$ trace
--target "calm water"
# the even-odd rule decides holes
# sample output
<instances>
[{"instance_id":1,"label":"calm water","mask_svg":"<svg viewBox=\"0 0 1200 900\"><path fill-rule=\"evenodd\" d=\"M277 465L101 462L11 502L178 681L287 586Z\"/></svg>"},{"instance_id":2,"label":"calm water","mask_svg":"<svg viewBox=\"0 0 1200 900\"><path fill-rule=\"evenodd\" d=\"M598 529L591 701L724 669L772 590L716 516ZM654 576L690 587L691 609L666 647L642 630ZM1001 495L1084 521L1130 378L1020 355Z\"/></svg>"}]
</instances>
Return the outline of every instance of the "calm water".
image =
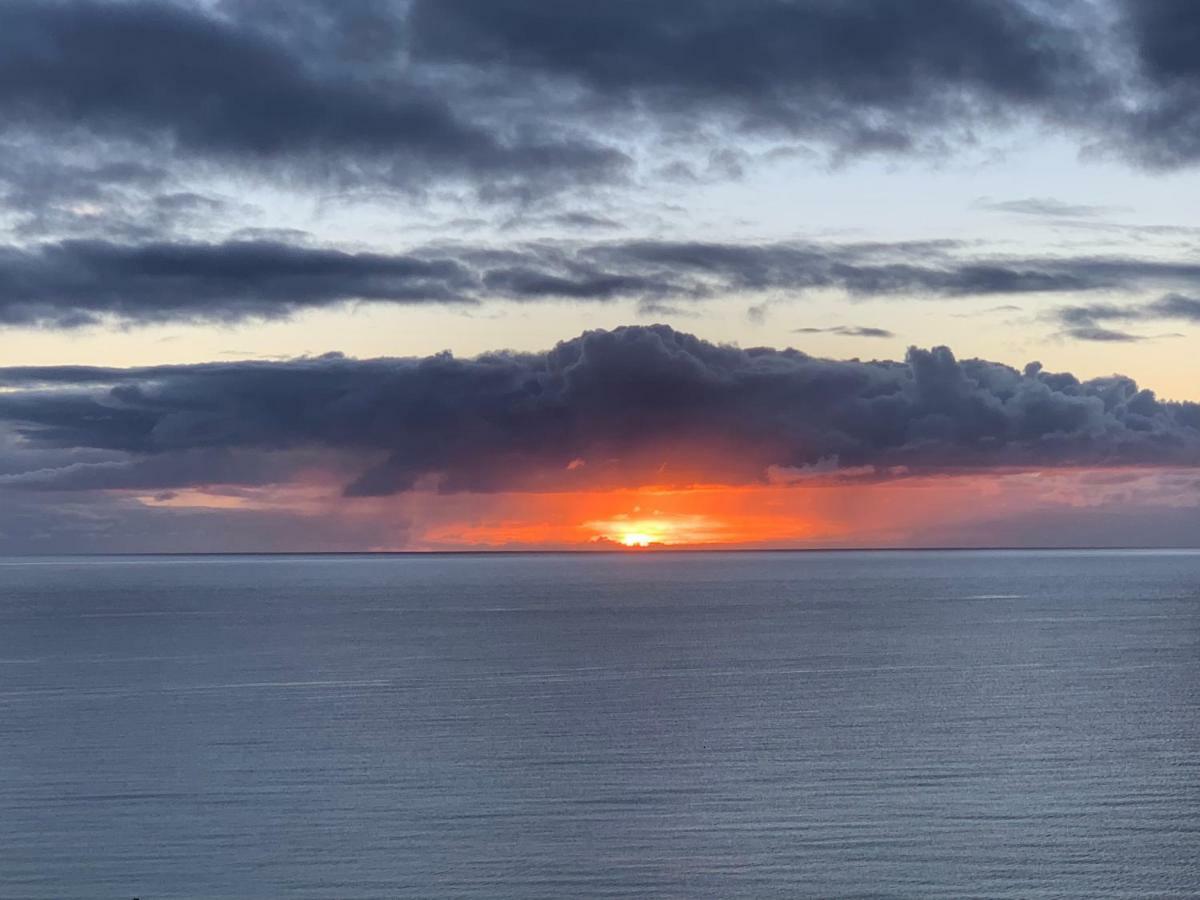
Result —
<instances>
[{"instance_id":1,"label":"calm water","mask_svg":"<svg viewBox=\"0 0 1200 900\"><path fill-rule=\"evenodd\" d=\"M716 897L1200 897L1200 553L985 552L452 557L247 557L0 560L0 898L69 898Z\"/></svg>"}]
</instances>

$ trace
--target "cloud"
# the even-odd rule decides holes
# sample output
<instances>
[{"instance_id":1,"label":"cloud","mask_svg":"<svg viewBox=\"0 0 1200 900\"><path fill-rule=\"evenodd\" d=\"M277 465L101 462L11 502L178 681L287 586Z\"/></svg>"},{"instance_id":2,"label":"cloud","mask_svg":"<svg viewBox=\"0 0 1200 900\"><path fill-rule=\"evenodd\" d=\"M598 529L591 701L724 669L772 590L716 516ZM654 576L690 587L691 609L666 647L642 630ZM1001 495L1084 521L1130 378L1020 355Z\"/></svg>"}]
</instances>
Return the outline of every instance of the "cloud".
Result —
<instances>
[{"instance_id":1,"label":"cloud","mask_svg":"<svg viewBox=\"0 0 1200 900\"><path fill-rule=\"evenodd\" d=\"M248 5L230 4L222 16L174 3L89 0L11 0L0 13L0 115L10 138L74 146L84 136L102 149L127 150L148 159L177 158L201 160L270 177L301 175L327 182L419 188L424 178L450 178L488 186L493 193L515 184L523 191L617 177L626 160L619 151L532 121L516 135L457 113L451 90L432 90L399 63L400 20L383 5L373 4L375 28L391 20L390 48L376 54L338 42L338 29L363 20L354 14L337 15L334 4L303 4L275 9L282 28L245 13Z\"/></svg>"},{"instance_id":2,"label":"cloud","mask_svg":"<svg viewBox=\"0 0 1200 900\"><path fill-rule=\"evenodd\" d=\"M0 323L75 326L93 324L105 315L136 323L175 320L233 320L251 317L272 318L286 316L306 307L328 305L356 299L396 302L462 302L474 284L471 272L453 260L338 251L270 241L235 241L218 244L156 242L132 245L96 240L75 240L42 245L34 249L0 248Z\"/></svg>"},{"instance_id":3,"label":"cloud","mask_svg":"<svg viewBox=\"0 0 1200 900\"><path fill-rule=\"evenodd\" d=\"M1172 293L1164 296L1158 300L1143 307L1143 312L1149 317L1155 317L1200 322L1200 300L1179 294Z\"/></svg>"},{"instance_id":4,"label":"cloud","mask_svg":"<svg viewBox=\"0 0 1200 900\"><path fill-rule=\"evenodd\" d=\"M221 363L143 368L32 367L0 369L0 421L22 450L24 464L10 466L1 488L8 490L176 489L226 481L245 484L302 479L304 471L336 475L348 496L379 496L435 485L441 492L552 491L659 484L764 483L770 471L811 471L832 459L851 472L873 467L882 477L1014 467L1194 466L1200 464L1200 404L1163 402L1125 377L1083 381L1030 364L1023 372L981 360L958 361L948 349L910 350L904 362L831 361L788 350L718 346L660 325L590 332L538 354L499 352L470 359L439 356L361 361L335 356L280 362ZM78 454L104 454L95 463Z\"/></svg>"},{"instance_id":5,"label":"cloud","mask_svg":"<svg viewBox=\"0 0 1200 900\"><path fill-rule=\"evenodd\" d=\"M603 302L634 299L650 310L664 310L715 297L737 295L799 296L817 290L838 291L853 297L963 297L1200 287L1200 263L1097 256L1028 258L975 256L955 242L830 244L811 242L736 243L687 241L527 242L500 249L451 243L418 247L406 252L349 251L270 237L212 243L162 240L134 243L79 238L29 246L0 246L0 324L78 327L112 318L123 322L216 321L287 317L301 310L358 301L407 304L471 304L490 300ZM1172 293L1148 308L1161 318L1194 316L1194 300Z\"/></svg>"},{"instance_id":6,"label":"cloud","mask_svg":"<svg viewBox=\"0 0 1200 900\"><path fill-rule=\"evenodd\" d=\"M706 2L702 8L675 0L599 5L502 0L418 0L414 3L222 2L213 9L166 2L83 0L13 0L4 6L0 104L10 129L65 134L76 128L103 140L158 143L184 155L268 172L277 166L361 182L414 185L427 176L498 182L517 178L527 190L620 174L626 158L617 146L637 137L634 119L648 111L664 132L704 120L735 121L742 132L771 132L826 141L840 153L910 151L1015 112L1043 114L1098 92L1086 44L1073 29L1020 3L980 0L900 6L879 0L840 4L821 2ZM737 149L717 144L705 154L730 178L742 171Z\"/></svg>"},{"instance_id":7,"label":"cloud","mask_svg":"<svg viewBox=\"0 0 1200 900\"><path fill-rule=\"evenodd\" d=\"M824 333L842 336L885 338L895 337L894 333L886 329L867 326L833 326L831 327L804 327L793 329L793 333L808 334L815 334Z\"/></svg>"},{"instance_id":8,"label":"cloud","mask_svg":"<svg viewBox=\"0 0 1200 900\"><path fill-rule=\"evenodd\" d=\"M1061 218L1091 218L1104 215L1112 211L1111 207L1096 205L1072 203L1048 197L1030 197L1021 199L998 201L982 198L974 204L977 208L989 211L1034 216Z\"/></svg>"},{"instance_id":9,"label":"cloud","mask_svg":"<svg viewBox=\"0 0 1200 900\"><path fill-rule=\"evenodd\" d=\"M151 199L133 197L130 171L155 168L167 192L195 192L179 182L216 175L253 178L292 191L399 192L407 197L460 189L481 200L521 205L566 193L586 196L598 186L638 184L638 172L705 180L740 178L755 159L821 152L836 161L869 154L940 155L984 143L990 130L1017 125L1046 125L1089 149L1159 168L1194 164L1200 156L1200 71L1189 55L1198 11L1188 0L1037 3L1020 0L939 0L906 4L883 0L725 0L547 4L538 0L375 0L350 4L324 0L188 3L153 0L10 0L0 6L0 138L9 157L34 174L31 193L12 165L0 173L10 210L28 214L27 227L63 237L79 224L45 217L47 176L59 171L66 210L91 193L131 210ZM1091 216L1092 207L1032 198L997 204L1013 212ZM586 209L570 227L598 225Z\"/></svg>"},{"instance_id":10,"label":"cloud","mask_svg":"<svg viewBox=\"0 0 1200 900\"><path fill-rule=\"evenodd\" d=\"M1108 303L1098 303L1061 307L1053 312L1052 316L1067 327L1061 333L1066 336L1084 340L1105 341L1135 341L1167 336L1180 336L1176 334L1151 336L1142 336L1103 327L1098 323L1112 320L1127 321L1181 320L1191 322L1200 322L1200 300L1177 293L1169 293L1151 302L1135 305L1120 305Z\"/></svg>"},{"instance_id":11,"label":"cloud","mask_svg":"<svg viewBox=\"0 0 1200 900\"><path fill-rule=\"evenodd\" d=\"M955 132L1020 111L1053 115L1061 105L1094 92L1086 46L1076 32L1018 2L975 2L897 4L876 0L837 4L824 2L706 2L698 6L678 0L603 4L546 4L531 0L416 0L410 20L412 51L418 59L491 71L513 70L556 80L584 94L581 106L613 111L649 110L662 127L695 133L697 123L716 118L742 133L779 134L825 141L839 153L926 151Z\"/></svg>"},{"instance_id":12,"label":"cloud","mask_svg":"<svg viewBox=\"0 0 1200 900\"><path fill-rule=\"evenodd\" d=\"M670 134L729 134L780 137L824 144L836 158L873 153L938 153L975 141L990 127L1020 122L1047 125L1089 149L1151 168L1190 166L1200 161L1200 67L1193 54L1200 12L1190 0L1120 0L1050 4L1013 0L972 0L899 4L883 0L772 2L653 0L637 3L547 5L536 0L414 0L408 25L414 58L503 77L531 76L567 87L575 109L635 113ZM1032 198L1005 204L1010 212L1092 217L1097 208Z\"/></svg>"},{"instance_id":13,"label":"cloud","mask_svg":"<svg viewBox=\"0 0 1200 900\"><path fill-rule=\"evenodd\" d=\"M1066 329L1061 333L1065 336L1079 340L1109 343L1122 343L1143 341L1149 338L1127 332L1089 325L1082 325Z\"/></svg>"},{"instance_id":14,"label":"cloud","mask_svg":"<svg viewBox=\"0 0 1200 900\"><path fill-rule=\"evenodd\" d=\"M1200 68L1192 50L1200 25L1200 8L1187 0L1122 0L1117 5L1121 15L1118 26L1134 65L1132 73L1132 95L1126 99L1126 114L1115 122L1118 140L1127 154L1147 167L1168 169L1195 164L1200 158Z\"/></svg>"}]
</instances>

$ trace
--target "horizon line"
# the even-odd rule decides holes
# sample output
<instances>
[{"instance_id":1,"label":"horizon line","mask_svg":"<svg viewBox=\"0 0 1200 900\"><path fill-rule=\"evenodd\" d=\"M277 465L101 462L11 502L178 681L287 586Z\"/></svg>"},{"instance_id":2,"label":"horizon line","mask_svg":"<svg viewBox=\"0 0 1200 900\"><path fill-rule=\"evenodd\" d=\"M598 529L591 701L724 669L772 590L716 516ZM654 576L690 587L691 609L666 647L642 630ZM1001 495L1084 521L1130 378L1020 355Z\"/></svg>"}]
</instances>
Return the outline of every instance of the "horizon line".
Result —
<instances>
[{"instance_id":1,"label":"horizon line","mask_svg":"<svg viewBox=\"0 0 1200 900\"><path fill-rule=\"evenodd\" d=\"M975 546L800 547L790 548L702 547L637 547L590 549L445 549L423 550L307 550L241 551L142 551L2 553L0 557L13 558L83 557L92 558L121 557L165 557L192 556L199 557L344 556L470 556L493 555L513 556L552 555L590 556L599 555L648 555L712 553L729 554L772 553L778 554L845 553L958 552L1105 552L1128 551L1200 552L1200 546L1094 545L1050 545L1028 546L1013 545L991 546Z\"/></svg>"}]
</instances>

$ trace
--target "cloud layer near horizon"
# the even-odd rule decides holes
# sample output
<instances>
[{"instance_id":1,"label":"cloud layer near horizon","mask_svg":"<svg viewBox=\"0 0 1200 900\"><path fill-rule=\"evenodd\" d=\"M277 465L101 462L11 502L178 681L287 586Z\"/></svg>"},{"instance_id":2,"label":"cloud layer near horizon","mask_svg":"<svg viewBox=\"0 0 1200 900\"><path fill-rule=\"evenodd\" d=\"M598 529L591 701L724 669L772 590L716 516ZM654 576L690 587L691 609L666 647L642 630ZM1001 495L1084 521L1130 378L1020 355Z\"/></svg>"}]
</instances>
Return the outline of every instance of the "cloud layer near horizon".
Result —
<instances>
[{"instance_id":1,"label":"cloud layer near horizon","mask_svg":"<svg viewBox=\"0 0 1200 900\"><path fill-rule=\"evenodd\" d=\"M814 358L798 351L718 346L661 325L589 332L540 354L500 352L463 360L446 354L416 359L357 360L336 356L281 362L220 363L121 370L72 366L0 369L0 419L11 438L0 489L47 491L124 489L165 490L216 484L265 484L298 481L316 470L342 478L348 496L380 496L432 485L442 492L548 491L697 483L738 484L844 475L882 480L917 473L956 473L1003 468L1190 466L1200 463L1200 404L1164 402L1122 376L1084 381L1031 364L1023 371L980 360L956 360L948 348L911 349L905 362L838 361Z\"/></svg>"}]
</instances>

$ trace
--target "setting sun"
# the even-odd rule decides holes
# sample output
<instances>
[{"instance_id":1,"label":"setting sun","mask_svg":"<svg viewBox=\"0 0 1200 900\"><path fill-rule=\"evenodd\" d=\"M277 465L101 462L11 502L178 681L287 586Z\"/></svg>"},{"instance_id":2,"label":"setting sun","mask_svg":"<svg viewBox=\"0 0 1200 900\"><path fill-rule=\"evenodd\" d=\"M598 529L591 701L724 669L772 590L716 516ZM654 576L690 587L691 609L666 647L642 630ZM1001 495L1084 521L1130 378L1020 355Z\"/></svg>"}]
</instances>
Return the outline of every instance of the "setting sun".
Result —
<instances>
[{"instance_id":1,"label":"setting sun","mask_svg":"<svg viewBox=\"0 0 1200 900\"><path fill-rule=\"evenodd\" d=\"M648 547L653 541L651 537L647 534L638 532L631 532L623 535L619 541L626 547Z\"/></svg>"}]
</instances>

